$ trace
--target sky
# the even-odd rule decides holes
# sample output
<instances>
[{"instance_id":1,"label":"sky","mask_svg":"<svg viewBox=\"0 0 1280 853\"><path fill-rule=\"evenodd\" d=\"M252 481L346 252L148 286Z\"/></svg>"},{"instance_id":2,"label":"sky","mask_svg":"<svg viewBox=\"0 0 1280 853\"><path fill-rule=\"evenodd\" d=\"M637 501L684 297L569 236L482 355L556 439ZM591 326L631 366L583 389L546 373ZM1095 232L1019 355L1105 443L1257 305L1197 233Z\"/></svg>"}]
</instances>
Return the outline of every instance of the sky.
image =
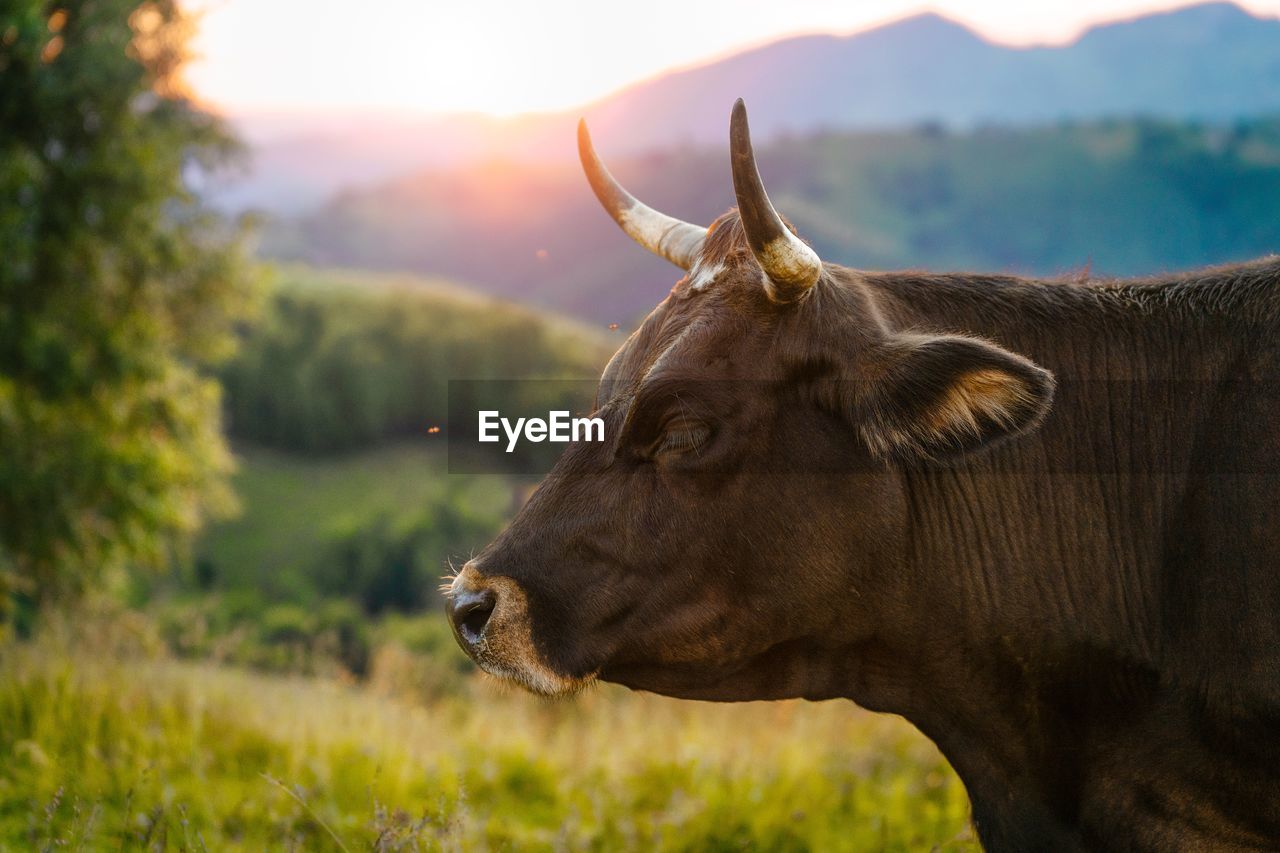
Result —
<instances>
[{"instance_id":1,"label":"sky","mask_svg":"<svg viewBox=\"0 0 1280 853\"><path fill-rule=\"evenodd\" d=\"M1064 43L1090 25L1187 4L1168 0L939 0L926 4L913 0L650 0L634 3L585 0L186 0L185 6L201 15L199 34L187 78L200 99L231 113L320 113L355 109L415 113L463 111L502 115L572 108L669 69L698 64L788 35L818 32L847 33L923 11L935 11L966 24L991 40L1019 45ZM1280 15L1280 0L1245 0L1239 4L1257 14Z\"/></svg>"}]
</instances>

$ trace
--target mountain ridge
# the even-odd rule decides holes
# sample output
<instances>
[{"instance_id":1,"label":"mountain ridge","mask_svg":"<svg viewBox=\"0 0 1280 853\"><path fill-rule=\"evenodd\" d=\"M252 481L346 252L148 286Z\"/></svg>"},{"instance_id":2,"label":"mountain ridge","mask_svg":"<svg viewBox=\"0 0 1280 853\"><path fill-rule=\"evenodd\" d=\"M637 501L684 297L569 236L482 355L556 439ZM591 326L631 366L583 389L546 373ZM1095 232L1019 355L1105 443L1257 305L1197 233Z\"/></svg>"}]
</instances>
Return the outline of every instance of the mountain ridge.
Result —
<instances>
[{"instance_id":1,"label":"mountain ridge","mask_svg":"<svg viewBox=\"0 0 1280 853\"><path fill-rule=\"evenodd\" d=\"M1223 125L1138 119L1059 124L1026 129L985 127L955 132L932 126L902 131L831 131L780 138L756 147L762 173L775 203L825 260L865 269L971 270L1047 276L1072 275L1087 267L1100 276L1143 275L1253 258L1280 249L1280 120L1280 116ZM601 322L627 322L653 307L681 274L676 268L634 246L600 208L574 161L551 164L490 163L420 173L373 189L345 192L312 214L275 223L268 233L264 255L318 265L414 271L466 281L479 290ZM727 147L722 143L607 159L613 172L638 198L669 215L706 225L734 203Z\"/></svg>"},{"instance_id":2,"label":"mountain ridge","mask_svg":"<svg viewBox=\"0 0 1280 853\"><path fill-rule=\"evenodd\" d=\"M246 181L219 189L215 197L226 208L257 206L285 212L309 208L346 186L368 186L421 169L451 168L491 159L550 162L573 161L574 123L585 114L603 153L614 158L674 147L724 143L729 104L743 96L752 109L753 131L761 141L822 130L899 129L932 122L959 128L993 124L1018 126L1139 115L1176 120L1226 121L1280 111L1280 19L1258 16L1231 2L1210 2L1092 26L1064 45L1013 47L990 40L961 23L930 11L854 33L792 36L638 82L576 110L499 119L477 116L340 120L304 138L276 130L274 141L245 125L257 159Z\"/></svg>"}]
</instances>

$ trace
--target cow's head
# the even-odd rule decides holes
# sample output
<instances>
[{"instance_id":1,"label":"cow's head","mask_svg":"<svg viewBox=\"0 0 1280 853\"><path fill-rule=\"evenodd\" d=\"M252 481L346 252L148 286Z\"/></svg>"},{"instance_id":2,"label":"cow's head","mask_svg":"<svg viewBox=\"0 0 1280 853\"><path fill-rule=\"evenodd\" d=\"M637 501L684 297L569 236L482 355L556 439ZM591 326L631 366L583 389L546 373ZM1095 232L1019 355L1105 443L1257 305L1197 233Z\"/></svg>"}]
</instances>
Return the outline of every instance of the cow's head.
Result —
<instances>
[{"instance_id":1,"label":"cow's head","mask_svg":"<svg viewBox=\"0 0 1280 853\"><path fill-rule=\"evenodd\" d=\"M1032 428L1048 408L1052 377L1027 360L979 339L899 329L855 271L825 265L779 216L762 188L740 100L731 123L732 168L738 207L706 229L670 218L641 204L616 183L597 158L583 125L579 150L590 182L603 205L629 235L688 272L611 360L600 383L596 414L604 419L606 442L572 444L510 526L451 582L448 610L461 646L485 669L548 695L569 692L597 678L677 696L734 700L847 694L849 683L890 662L879 658L889 636L912 617L911 576L903 570L908 532L903 468L961 456Z\"/></svg>"}]
</instances>

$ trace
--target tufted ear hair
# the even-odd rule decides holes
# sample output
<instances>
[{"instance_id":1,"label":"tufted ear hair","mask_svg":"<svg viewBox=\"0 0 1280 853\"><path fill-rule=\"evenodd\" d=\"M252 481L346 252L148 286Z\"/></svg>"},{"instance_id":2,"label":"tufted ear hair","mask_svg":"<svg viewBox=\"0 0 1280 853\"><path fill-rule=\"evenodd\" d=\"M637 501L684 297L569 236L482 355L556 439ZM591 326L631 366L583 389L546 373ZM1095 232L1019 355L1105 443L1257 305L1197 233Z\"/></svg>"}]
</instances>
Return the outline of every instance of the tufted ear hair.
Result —
<instances>
[{"instance_id":1,"label":"tufted ear hair","mask_svg":"<svg viewBox=\"0 0 1280 853\"><path fill-rule=\"evenodd\" d=\"M854 392L845 407L870 450L878 456L906 461L954 458L1018 435L1036 427L1049 409L1054 391L1054 376L1029 360L983 340L960 336L899 335L880 346L868 365L873 374L852 384Z\"/></svg>"}]
</instances>

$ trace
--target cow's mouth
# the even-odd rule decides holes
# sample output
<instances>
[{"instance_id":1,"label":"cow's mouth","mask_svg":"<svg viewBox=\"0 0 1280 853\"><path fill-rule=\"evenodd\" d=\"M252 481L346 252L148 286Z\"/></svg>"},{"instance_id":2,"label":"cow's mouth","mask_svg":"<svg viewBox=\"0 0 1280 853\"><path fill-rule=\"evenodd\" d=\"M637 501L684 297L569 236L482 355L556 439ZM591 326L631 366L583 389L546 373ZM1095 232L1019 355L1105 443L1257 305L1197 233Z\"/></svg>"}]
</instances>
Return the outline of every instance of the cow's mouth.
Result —
<instances>
[{"instance_id":1,"label":"cow's mouth","mask_svg":"<svg viewBox=\"0 0 1280 853\"><path fill-rule=\"evenodd\" d=\"M487 673L517 683L533 692L547 696L561 696L575 693L596 680L596 673L575 677L560 674L543 659L533 644L526 595L518 583L509 577L484 575L469 562L453 579L446 592L448 618L459 646Z\"/></svg>"}]
</instances>

